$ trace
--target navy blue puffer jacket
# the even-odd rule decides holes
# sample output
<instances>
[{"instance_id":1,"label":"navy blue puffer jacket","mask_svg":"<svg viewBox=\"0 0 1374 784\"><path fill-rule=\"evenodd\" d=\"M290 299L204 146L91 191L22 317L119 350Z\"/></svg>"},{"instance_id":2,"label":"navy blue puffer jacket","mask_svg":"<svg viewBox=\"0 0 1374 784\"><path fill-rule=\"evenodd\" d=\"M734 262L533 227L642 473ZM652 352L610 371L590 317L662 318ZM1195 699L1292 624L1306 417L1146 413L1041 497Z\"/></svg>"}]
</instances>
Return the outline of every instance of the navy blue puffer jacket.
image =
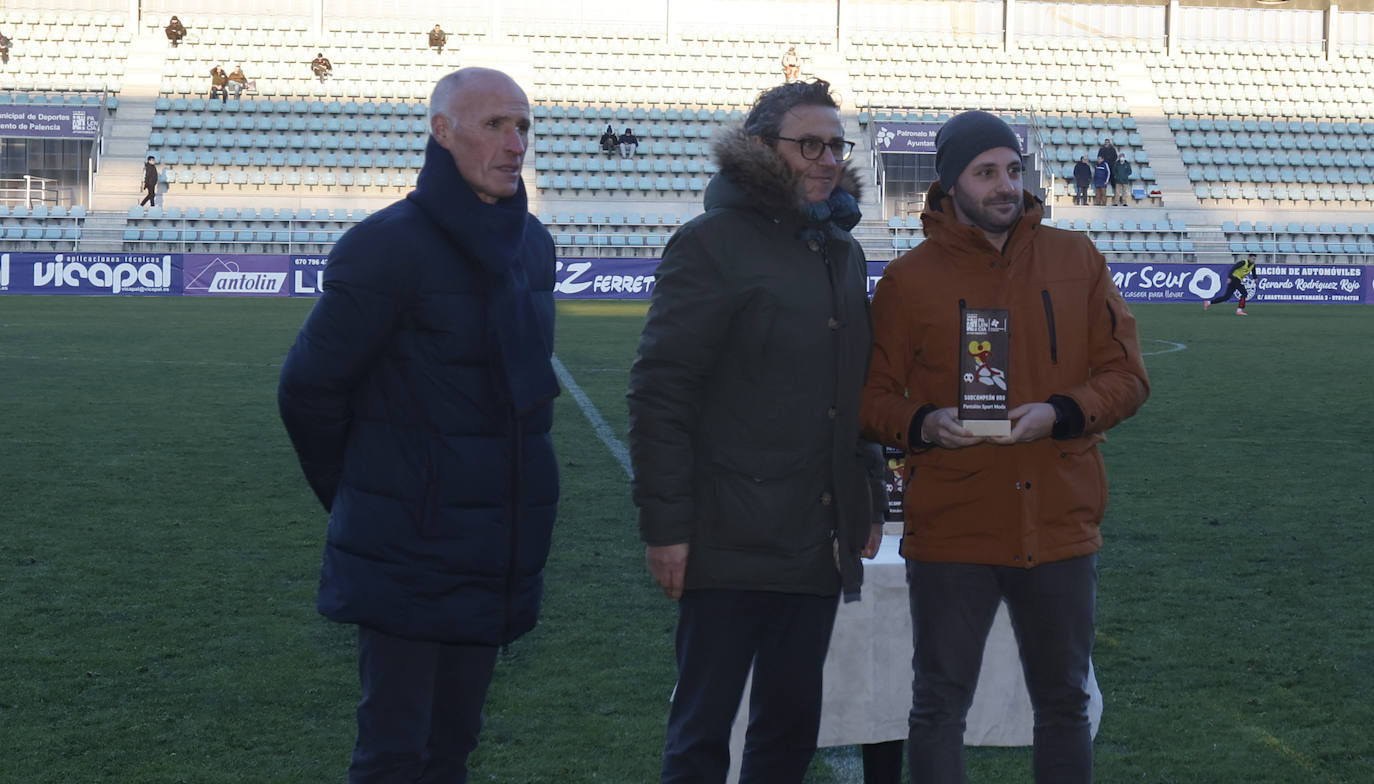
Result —
<instances>
[{"instance_id":1,"label":"navy blue puffer jacket","mask_svg":"<svg viewBox=\"0 0 1374 784\"><path fill-rule=\"evenodd\" d=\"M551 236L527 210L525 189L493 205L482 202L458 174L451 155L431 139L416 191L352 228L335 246L325 270L323 293L286 358L278 392L280 412L308 481L330 516L318 598L318 611L335 621L360 624L406 638L468 644L504 644L535 625L558 496L557 468L550 437L552 402L559 389L552 369L554 254Z\"/></svg>"}]
</instances>

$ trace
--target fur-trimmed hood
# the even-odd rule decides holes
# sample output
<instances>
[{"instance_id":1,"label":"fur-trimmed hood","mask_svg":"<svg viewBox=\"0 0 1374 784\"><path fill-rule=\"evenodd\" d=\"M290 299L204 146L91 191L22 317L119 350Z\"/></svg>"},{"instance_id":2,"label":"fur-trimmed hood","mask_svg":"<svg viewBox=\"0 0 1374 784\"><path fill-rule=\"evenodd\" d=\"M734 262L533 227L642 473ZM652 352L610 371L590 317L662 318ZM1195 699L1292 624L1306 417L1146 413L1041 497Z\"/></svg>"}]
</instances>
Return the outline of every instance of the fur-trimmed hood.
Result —
<instances>
[{"instance_id":1,"label":"fur-trimmed hood","mask_svg":"<svg viewBox=\"0 0 1374 784\"><path fill-rule=\"evenodd\" d=\"M801 178L773 148L758 143L739 125L716 133L712 143L712 154L722 174L743 193L749 205L773 215L796 215L804 220L809 213ZM840 162L840 169L836 190L847 192L856 202L862 198L862 184L852 161ZM727 196L724 203L715 203L720 189L707 189L706 209L716 206L737 206Z\"/></svg>"}]
</instances>

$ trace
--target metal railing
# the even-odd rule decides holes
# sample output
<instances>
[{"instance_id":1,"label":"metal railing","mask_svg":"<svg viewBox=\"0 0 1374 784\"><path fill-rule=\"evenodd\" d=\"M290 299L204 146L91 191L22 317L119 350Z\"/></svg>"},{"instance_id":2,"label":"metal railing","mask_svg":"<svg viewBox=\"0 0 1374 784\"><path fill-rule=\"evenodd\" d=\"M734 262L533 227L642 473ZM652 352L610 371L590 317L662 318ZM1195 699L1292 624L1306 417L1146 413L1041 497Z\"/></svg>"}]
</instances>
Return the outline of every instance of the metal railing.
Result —
<instances>
[{"instance_id":1,"label":"metal railing","mask_svg":"<svg viewBox=\"0 0 1374 784\"><path fill-rule=\"evenodd\" d=\"M59 204L58 181L50 178L44 178L26 174L21 177L0 179L0 204L20 204L31 209L35 204L54 206Z\"/></svg>"},{"instance_id":2,"label":"metal railing","mask_svg":"<svg viewBox=\"0 0 1374 784\"><path fill-rule=\"evenodd\" d=\"M274 225L249 227L225 225L229 221L213 218L130 218L122 242L125 247L158 252L303 253L316 255L326 252L352 224L342 225L335 223L324 229L316 220L275 220ZM660 228L642 227L644 231L614 231L602 226L591 230L562 230L555 224L551 229L560 252L612 252L621 256L651 257L659 255L677 225L665 225Z\"/></svg>"}]
</instances>

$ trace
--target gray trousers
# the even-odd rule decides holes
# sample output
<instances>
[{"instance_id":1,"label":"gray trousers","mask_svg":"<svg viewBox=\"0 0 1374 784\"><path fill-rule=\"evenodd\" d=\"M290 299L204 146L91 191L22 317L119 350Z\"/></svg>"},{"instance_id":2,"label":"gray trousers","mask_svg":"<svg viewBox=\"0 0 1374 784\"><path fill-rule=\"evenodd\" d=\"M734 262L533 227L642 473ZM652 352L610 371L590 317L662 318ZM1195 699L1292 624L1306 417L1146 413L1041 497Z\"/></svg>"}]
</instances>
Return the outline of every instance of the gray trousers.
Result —
<instances>
[{"instance_id":1,"label":"gray trousers","mask_svg":"<svg viewBox=\"0 0 1374 784\"><path fill-rule=\"evenodd\" d=\"M912 781L927 784L961 784L965 781L963 736L966 716L976 688L985 642L1000 602L1005 598L1018 645L1034 717L1033 762L1035 781L1041 784L1088 784L1093 778L1093 755L1089 705L1088 677L1095 630L1096 554L1026 569L983 565L909 561L907 566L915 648L913 702L909 720L908 753Z\"/></svg>"}]
</instances>

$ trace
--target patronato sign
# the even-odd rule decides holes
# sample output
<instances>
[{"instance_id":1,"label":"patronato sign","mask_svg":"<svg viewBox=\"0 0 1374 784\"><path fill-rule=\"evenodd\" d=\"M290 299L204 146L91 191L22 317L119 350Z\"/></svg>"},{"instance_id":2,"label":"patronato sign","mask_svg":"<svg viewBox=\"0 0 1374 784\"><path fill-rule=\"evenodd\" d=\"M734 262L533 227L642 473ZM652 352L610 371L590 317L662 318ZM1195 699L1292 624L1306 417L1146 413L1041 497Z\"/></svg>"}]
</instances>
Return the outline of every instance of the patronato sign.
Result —
<instances>
[{"instance_id":1,"label":"patronato sign","mask_svg":"<svg viewBox=\"0 0 1374 784\"><path fill-rule=\"evenodd\" d=\"M95 139L99 130L99 106L47 106L15 105L0 107L0 137Z\"/></svg>"},{"instance_id":2,"label":"patronato sign","mask_svg":"<svg viewBox=\"0 0 1374 784\"><path fill-rule=\"evenodd\" d=\"M874 124L874 144L879 152L889 153L935 154L935 138L943 124L939 123L879 122ZM1020 143L1022 156L1028 154L1026 125L1010 125Z\"/></svg>"}]
</instances>

